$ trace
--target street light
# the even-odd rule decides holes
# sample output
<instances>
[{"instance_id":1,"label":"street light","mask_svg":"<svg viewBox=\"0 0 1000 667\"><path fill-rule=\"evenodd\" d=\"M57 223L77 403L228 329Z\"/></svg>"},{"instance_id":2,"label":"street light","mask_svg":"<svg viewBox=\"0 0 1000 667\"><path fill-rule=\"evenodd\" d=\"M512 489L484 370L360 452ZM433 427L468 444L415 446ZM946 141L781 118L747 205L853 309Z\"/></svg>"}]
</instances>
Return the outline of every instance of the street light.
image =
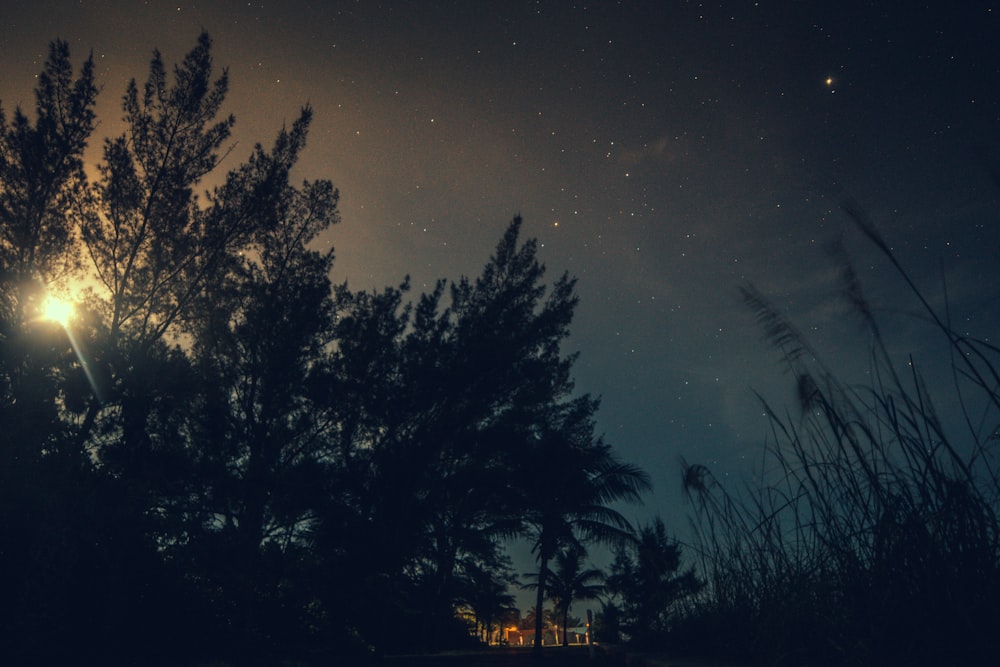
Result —
<instances>
[{"instance_id":1,"label":"street light","mask_svg":"<svg viewBox=\"0 0 1000 667\"><path fill-rule=\"evenodd\" d=\"M55 323L61 326L68 338L74 353L91 386L98 401L103 402L102 393L96 380L90 363L74 333L71 324L76 315L74 303L50 294L41 305L40 312L40 319Z\"/></svg>"},{"instance_id":2,"label":"street light","mask_svg":"<svg viewBox=\"0 0 1000 667\"><path fill-rule=\"evenodd\" d=\"M61 299L53 295L49 295L43 304L41 313L43 318L61 325L63 328L67 328L74 315L74 306L72 302Z\"/></svg>"}]
</instances>

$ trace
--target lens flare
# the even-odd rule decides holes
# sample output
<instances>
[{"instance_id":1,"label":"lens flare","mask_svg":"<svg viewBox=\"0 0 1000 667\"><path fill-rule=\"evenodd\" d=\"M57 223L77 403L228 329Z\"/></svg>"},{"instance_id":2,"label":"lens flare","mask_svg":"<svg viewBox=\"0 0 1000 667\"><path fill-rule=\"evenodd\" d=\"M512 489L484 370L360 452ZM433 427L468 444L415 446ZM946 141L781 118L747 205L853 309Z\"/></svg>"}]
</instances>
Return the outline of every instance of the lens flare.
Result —
<instances>
[{"instance_id":1,"label":"lens flare","mask_svg":"<svg viewBox=\"0 0 1000 667\"><path fill-rule=\"evenodd\" d=\"M74 353L91 386L98 401L103 402L103 396L99 385L96 381L91 364L71 325L76 316L76 310L73 303L50 294L42 304L40 311L40 319L59 324L66 333Z\"/></svg>"}]
</instances>

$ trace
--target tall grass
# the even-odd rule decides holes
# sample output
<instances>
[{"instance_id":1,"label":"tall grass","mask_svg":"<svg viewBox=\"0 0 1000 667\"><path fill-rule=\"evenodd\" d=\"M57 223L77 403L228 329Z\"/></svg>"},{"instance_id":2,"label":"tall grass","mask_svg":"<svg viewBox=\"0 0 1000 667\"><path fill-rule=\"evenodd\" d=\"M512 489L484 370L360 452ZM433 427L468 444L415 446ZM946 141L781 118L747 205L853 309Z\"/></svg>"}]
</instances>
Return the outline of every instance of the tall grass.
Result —
<instances>
[{"instance_id":1,"label":"tall grass","mask_svg":"<svg viewBox=\"0 0 1000 667\"><path fill-rule=\"evenodd\" d=\"M939 313L924 296L861 209L848 204L847 213L903 279L924 318L939 334L950 361L951 381L929 387L914 359L895 360L845 252L836 250L843 292L870 335L870 382L861 387L845 384L821 360L804 336L760 292L749 286L742 293L771 343L778 349L796 381L798 413L776 411L761 397L771 428L758 484L735 490L724 488L705 466L683 462L684 488L694 507L693 527L708 592L682 626L690 640L705 640L733 655L780 665L975 665L1000 656L1000 479L996 456L1000 432L1000 348L962 334L950 324L947 307ZM935 408L935 397L957 406L957 419L941 420Z\"/></svg>"}]
</instances>

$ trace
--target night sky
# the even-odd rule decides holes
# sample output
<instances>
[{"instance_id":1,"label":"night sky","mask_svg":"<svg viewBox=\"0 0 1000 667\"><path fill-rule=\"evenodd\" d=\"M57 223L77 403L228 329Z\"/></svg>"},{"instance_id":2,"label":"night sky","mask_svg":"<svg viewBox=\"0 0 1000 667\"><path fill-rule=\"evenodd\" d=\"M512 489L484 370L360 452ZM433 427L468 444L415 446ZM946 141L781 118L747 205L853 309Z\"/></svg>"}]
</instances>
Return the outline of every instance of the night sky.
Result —
<instances>
[{"instance_id":1,"label":"night sky","mask_svg":"<svg viewBox=\"0 0 1000 667\"><path fill-rule=\"evenodd\" d=\"M840 206L849 197L865 209L934 304L944 304L944 278L953 320L964 331L989 339L1000 325L1000 233L998 218L1000 159L1000 3L963 0L935 2L466 2L71 2L6 0L0 22L0 100L9 117L16 104L33 108L32 88L52 38L68 39L76 64L93 51L101 86L98 134L119 131L120 100L129 77L144 81L152 50L159 47L168 65L181 60L204 28L214 39L216 64L229 67L231 86L226 110L237 115L236 147L221 167L231 169L260 141L266 145L309 102L316 115L296 179L330 178L341 191L341 222L324 241L337 249L334 279L357 289L383 288L411 275L417 293L437 278L478 274L513 214L524 215L526 235L537 237L552 280L565 270L578 277L580 304L566 352L579 351L577 389L604 397L598 427L622 455L648 469L656 487L637 519L659 512L678 533L685 530L678 457L711 465L719 474L744 480L753 474L768 428L753 389L781 408L792 405L792 383L740 298L738 286L752 282L790 316L848 381L864 381L868 338L837 296L836 269L826 245L842 236L896 351L937 371L941 355L897 276L853 227Z\"/></svg>"}]
</instances>

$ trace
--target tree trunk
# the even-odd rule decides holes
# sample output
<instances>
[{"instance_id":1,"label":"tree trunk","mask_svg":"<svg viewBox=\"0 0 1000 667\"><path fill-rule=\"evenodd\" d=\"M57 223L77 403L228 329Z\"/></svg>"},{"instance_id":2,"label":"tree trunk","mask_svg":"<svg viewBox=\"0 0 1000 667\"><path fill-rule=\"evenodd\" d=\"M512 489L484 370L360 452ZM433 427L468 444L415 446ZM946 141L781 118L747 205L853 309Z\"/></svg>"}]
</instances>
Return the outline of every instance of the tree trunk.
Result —
<instances>
[{"instance_id":1,"label":"tree trunk","mask_svg":"<svg viewBox=\"0 0 1000 667\"><path fill-rule=\"evenodd\" d=\"M540 566L537 583L535 630L535 634L533 646L533 652L536 656L541 654L542 646L543 616L543 607L545 595L545 577L547 570L547 564L549 559L548 554L544 546L540 549L539 558L539 562Z\"/></svg>"},{"instance_id":2,"label":"tree trunk","mask_svg":"<svg viewBox=\"0 0 1000 667\"><path fill-rule=\"evenodd\" d=\"M569 605L568 604L563 607L562 622L562 633L563 631L562 644L564 646L568 646L568 634L567 630L569 609Z\"/></svg>"}]
</instances>

